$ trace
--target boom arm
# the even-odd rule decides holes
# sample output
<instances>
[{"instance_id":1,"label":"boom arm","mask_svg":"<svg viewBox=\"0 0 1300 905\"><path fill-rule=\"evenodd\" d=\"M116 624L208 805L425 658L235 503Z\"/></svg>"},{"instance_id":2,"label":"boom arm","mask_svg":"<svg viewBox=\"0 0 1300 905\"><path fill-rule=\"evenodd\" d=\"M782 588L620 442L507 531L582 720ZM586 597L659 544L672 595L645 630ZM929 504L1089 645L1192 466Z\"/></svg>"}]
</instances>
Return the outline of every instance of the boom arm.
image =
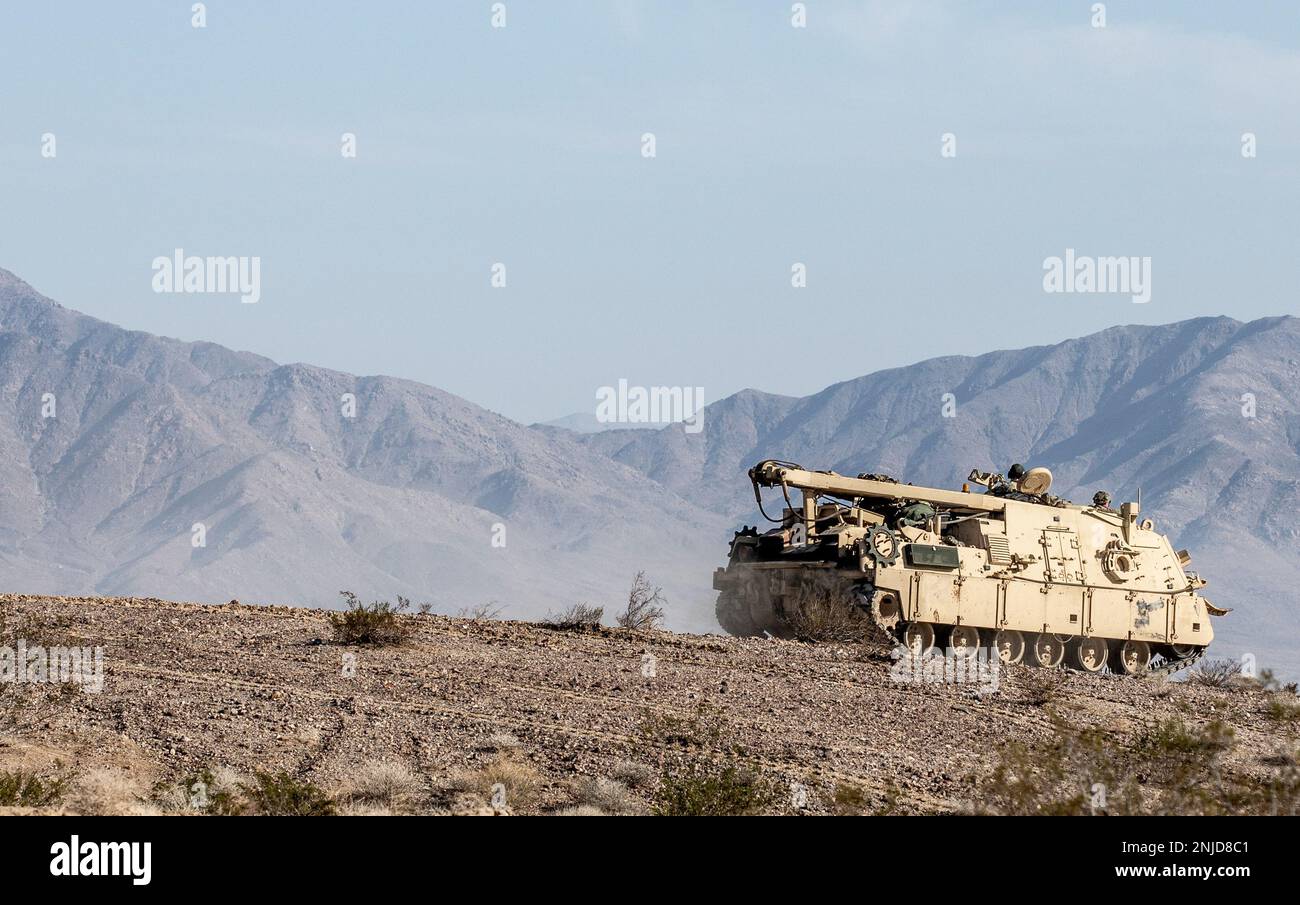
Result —
<instances>
[{"instance_id":1,"label":"boom arm","mask_svg":"<svg viewBox=\"0 0 1300 905\"><path fill-rule=\"evenodd\" d=\"M980 512L1000 512L1006 509L1006 500L994 495L944 490L848 477L831 473L808 471L792 465L767 459L750 469L749 475L757 490L758 486L774 487L779 486L792 487L807 494L823 493L845 497L861 497L896 500L916 500Z\"/></svg>"}]
</instances>

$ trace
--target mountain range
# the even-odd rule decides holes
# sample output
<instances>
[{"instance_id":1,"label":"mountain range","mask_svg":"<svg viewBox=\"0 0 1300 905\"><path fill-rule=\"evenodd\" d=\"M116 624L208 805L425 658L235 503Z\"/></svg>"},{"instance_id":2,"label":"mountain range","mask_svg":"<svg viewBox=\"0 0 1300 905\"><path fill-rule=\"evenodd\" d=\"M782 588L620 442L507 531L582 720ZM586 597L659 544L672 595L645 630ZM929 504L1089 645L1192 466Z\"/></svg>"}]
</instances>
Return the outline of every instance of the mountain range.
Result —
<instances>
[{"instance_id":1,"label":"mountain range","mask_svg":"<svg viewBox=\"0 0 1300 905\"><path fill-rule=\"evenodd\" d=\"M724 560L731 529L760 521L744 470L761 458L781 458L843 473L886 472L913 483L958 487L971 468L1004 471L1013 461L1052 468L1057 494L1083 501L1104 487L1119 501L1141 496L1143 513L1194 555L1192 567L1210 580L1207 597L1235 611L1217 622L1219 655L1254 654L1260 666L1300 674L1295 607L1300 586L1300 401L1300 319L1201 318L1163 326L1123 326L1050 346L940 358L868 374L800 399L747 389L707 406L700 433L674 426L583 433L552 424L524 426L436 388L390 377L363 377L120 328L59 306L7 271L0 272L0 571L5 591L161 596L192 600L332 605L343 588L369 598L409 597L444 613L497 601L506 616L529 619L582 600L616 610L639 569L664 588L673 629L715 631L709 573Z\"/></svg>"},{"instance_id":2,"label":"mountain range","mask_svg":"<svg viewBox=\"0 0 1300 905\"><path fill-rule=\"evenodd\" d=\"M713 625L706 603L709 570L728 536L726 518L683 501L634 469L585 447L567 430L547 432L520 425L440 390L391 377L359 377L301 364L284 365L207 343L187 343L122 329L61 307L0 270L0 456L6 479L0 492L0 568L6 588L25 591L148 595L209 602L227 600L332 605L343 588L367 598L405 596L446 613L495 601L510 616L534 617L580 600L612 606L625 596L636 570L646 570L680 606L680 626L703 630Z\"/></svg>"}]
</instances>

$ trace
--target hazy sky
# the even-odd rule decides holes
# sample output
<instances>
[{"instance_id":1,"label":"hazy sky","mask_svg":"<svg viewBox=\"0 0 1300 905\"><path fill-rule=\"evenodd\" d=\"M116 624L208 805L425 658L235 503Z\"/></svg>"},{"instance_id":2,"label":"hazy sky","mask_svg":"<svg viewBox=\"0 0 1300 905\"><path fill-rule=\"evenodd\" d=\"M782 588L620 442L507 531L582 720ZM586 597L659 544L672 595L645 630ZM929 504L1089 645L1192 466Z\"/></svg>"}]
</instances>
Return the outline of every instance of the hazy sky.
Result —
<instances>
[{"instance_id":1,"label":"hazy sky","mask_svg":"<svg viewBox=\"0 0 1300 905\"><path fill-rule=\"evenodd\" d=\"M1092 3L807 2L807 28L791 28L791 2L574 2L506 0L506 28L491 28L491 2L207 2L207 28L194 29L186 2L6 3L0 11L0 263L65 305L125 326L365 374L392 374L434 384L525 422L594 409L596 388L617 383L703 387L709 401L748 386L790 394L926 357L1050 342L1122 323L1160 323L1214 313L1245 319L1300 310L1300 5L1279 3L1106 2L1106 28L1091 28ZM155 295L150 262L180 247L192 254L260 256L262 301L245 306L233 295ZM1151 256L1152 301L1135 305L1127 295L1052 295L1042 291L1043 260L1072 247L1081 255ZM807 288L790 287L793 263L807 264ZM489 286L493 263L506 264L507 288ZM1257 157L1242 157L1242 132L1257 134ZM341 156L342 133L357 135L357 158ZM57 157L41 157L43 134L55 134ZM941 156L942 134L956 135L956 157ZM644 132L655 133L657 157L642 157Z\"/></svg>"}]
</instances>

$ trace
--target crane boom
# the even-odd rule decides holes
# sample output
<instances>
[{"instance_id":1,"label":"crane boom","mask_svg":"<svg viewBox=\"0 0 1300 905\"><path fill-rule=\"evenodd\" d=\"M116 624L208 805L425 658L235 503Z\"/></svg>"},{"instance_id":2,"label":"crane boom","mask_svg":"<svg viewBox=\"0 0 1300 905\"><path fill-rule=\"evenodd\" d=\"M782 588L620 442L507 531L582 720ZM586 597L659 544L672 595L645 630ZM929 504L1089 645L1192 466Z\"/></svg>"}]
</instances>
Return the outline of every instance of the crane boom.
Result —
<instances>
[{"instance_id":1,"label":"crane boom","mask_svg":"<svg viewBox=\"0 0 1300 905\"><path fill-rule=\"evenodd\" d=\"M998 496L946 490L842 476L834 473L810 471L772 460L767 460L756 465L748 473L756 488L760 486L773 487L784 485L809 493L824 493L838 496L898 500L916 500L975 511L1000 512L1006 510L1006 500Z\"/></svg>"}]
</instances>

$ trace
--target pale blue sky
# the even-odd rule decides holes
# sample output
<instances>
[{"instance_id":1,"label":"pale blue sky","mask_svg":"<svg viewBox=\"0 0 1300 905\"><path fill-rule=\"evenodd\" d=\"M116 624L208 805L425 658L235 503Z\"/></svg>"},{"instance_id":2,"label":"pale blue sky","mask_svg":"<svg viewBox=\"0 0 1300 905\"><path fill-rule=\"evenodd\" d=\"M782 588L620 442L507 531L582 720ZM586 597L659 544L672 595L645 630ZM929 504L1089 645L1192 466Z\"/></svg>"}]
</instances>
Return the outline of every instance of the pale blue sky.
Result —
<instances>
[{"instance_id":1,"label":"pale blue sky","mask_svg":"<svg viewBox=\"0 0 1300 905\"><path fill-rule=\"evenodd\" d=\"M1293 3L1107 3L1107 28L1090 28L1090 3L808 2L808 29L790 28L790 2L639 3L507 0L508 28L489 28L490 2L210 2L204 31L190 28L190 2L6 4L0 12L0 264L66 305L129 327L362 373L386 373L431 383L525 422L594 408L596 387L617 382L703 387L710 401L748 385L789 395L925 357L1049 342L1122 323L1300 313L1300 7ZM1042 260L1070 246L1081 254L1152 256L1153 301L1042 293ZM262 257L262 302L244 306L231 296L153 294L150 262L179 246L194 254ZM790 288L790 265L807 263L809 288ZM340 134L358 135L359 158L340 157ZM1258 134L1258 158L1241 158L1241 132ZM494 261L508 265L508 288L489 288ZM957 158L940 158L940 135L957 134ZM40 135L56 134L58 158L41 159ZM659 156L643 160L638 140L655 132Z\"/></svg>"}]
</instances>

